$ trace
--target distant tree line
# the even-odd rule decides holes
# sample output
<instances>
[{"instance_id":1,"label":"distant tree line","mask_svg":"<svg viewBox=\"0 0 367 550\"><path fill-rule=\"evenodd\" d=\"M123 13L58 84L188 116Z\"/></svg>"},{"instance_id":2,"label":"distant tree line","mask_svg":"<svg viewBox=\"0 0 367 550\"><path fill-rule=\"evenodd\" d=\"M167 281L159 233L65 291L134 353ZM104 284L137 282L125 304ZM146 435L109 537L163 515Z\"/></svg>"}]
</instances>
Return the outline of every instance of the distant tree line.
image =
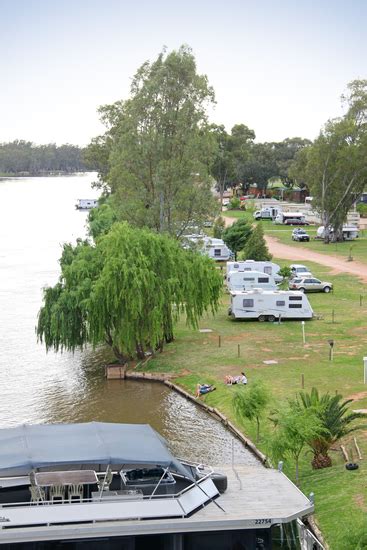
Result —
<instances>
[{"instance_id":1,"label":"distant tree line","mask_svg":"<svg viewBox=\"0 0 367 550\"><path fill-rule=\"evenodd\" d=\"M31 142L22 140L16 140L9 143L0 143L0 173L19 175L17 174L30 175L48 174L54 172L60 172L67 173L84 171L88 169L83 159L83 149L77 146L69 144L58 146L55 144L37 145Z\"/></svg>"}]
</instances>

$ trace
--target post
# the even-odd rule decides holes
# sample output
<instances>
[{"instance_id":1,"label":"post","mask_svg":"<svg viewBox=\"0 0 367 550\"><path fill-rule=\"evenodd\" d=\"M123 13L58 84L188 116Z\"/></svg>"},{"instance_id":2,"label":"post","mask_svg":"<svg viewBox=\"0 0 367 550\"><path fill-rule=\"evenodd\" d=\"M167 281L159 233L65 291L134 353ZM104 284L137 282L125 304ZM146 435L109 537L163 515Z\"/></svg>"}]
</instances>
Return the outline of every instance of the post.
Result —
<instances>
[{"instance_id":1,"label":"post","mask_svg":"<svg viewBox=\"0 0 367 550\"><path fill-rule=\"evenodd\" d=\"M363 358L364 364L364 384L366 384L367 382L367 357L365 357Z\"/></svg>"},{"instance_id":2,"label":"post","mask_svg":"<svg viewBox=\"0 0 367 550\"><path fill-rule=\"evenodd\" d=\"M360 295L360 306L362 306L363 302L363 297L364 296Z\"/></svg>"},{"instance_id":3,"label":"post","mask_svg":"<svg viewBox=\"0 0 367 550\"><path fill-rule=\"evenodd\" d=\"M278 324L281 324L281 314L280 312L278 320Z\"/></svg>"},{"instance_id":4,"label":"post","mask_svg":"<svg viewBox=\"0 0 367 550\"><path fill-rule=\"evenodd\" d=\"M301 386L303 390L304 388L304 375L302 372L301 377Z\"/></svg>"},{"instance_id":5,"label":"post","mask_svg":"<svg viewBox=\"0 0 367 550\"><path fill-rule=\"evenodd\" d=\"M334 340L330 339L328 340L329 346L329 361L332 361L333 359L333 352L334 344Z\"/></svg>"},{"instance_id":6,"label":"post","mask_svg":"<svg viewBox=\"0 0 367 550\"><path fill-rule=\"evenodd\" d=\"M302 321L301 324L302 324L302 328L303 342L304 346L306 344L305 335L305 321Z\"/></svg>"},{"instance_id":7,"label":"post","mask_svg":"<svg viewBox=\"0 0 367 550\"><path fill-rule=\"evenodd\" d=\"M220 349L221 345L221 335L218 335L218 346Z\"/></svg>"},{"instance_id":8,"label":"post","mask_svg":"<svg viewBox=\"0 0 367 550\"><path fill-rule=\"evenodd\" d=\"M238 344L238 357L240 357L240 344Z\"/></svg>"},{"instance_id":9,"label":"post","mask_svg":"<svg viewBox=\"0 0 367 550\"><path fill-rule=\"evenodd\" d=\"M333 308L332 313L332 322L334 325L335 321L335 311Z\"/></svg>"}]
</instances>

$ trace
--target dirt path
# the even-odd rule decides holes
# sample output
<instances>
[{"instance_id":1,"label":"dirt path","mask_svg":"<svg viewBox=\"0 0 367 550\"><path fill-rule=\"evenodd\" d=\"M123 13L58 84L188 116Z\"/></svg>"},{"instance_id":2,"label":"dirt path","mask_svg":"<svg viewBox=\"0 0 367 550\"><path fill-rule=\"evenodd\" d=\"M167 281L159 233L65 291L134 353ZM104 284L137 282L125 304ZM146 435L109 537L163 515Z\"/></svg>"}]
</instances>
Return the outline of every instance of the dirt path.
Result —
<instances>
[{"instance_id":1,"label":"dirt path","mask_svg":"<svg viewBox=\"0 0 367 550\"><path fill-rule=\"evenodd\" d=\"M331 267L334 274L339 273L349 273L358 277L365 282L367 282L367 265L358 261L347 262L344 258L339 258L316 252L303 248L298 248L280 243L275 237L267 235L265 237L270 251L275 257L297 261L311 261L326 266Z\"/></svg>"},{"instance_id":2,"label":"dirt path","mask_svg":"<svg viewBox=\"0 0 367 550\"><path fill-rule=\"evenodd\" d=\"M349 273L359 277L362 281L367 282L367 265L358 261L349 262L344 259L312 251L308 249L295 247L283 244L278 241L276 237L267 235L266 234L265 238L271 254L278 258L293 260L294 263L298 261L305 262L310 261L332 268L332 274L343 273ZM223 216L226 226L227 227L233 224L237 219Z\"/></svg>"}]
</instances>

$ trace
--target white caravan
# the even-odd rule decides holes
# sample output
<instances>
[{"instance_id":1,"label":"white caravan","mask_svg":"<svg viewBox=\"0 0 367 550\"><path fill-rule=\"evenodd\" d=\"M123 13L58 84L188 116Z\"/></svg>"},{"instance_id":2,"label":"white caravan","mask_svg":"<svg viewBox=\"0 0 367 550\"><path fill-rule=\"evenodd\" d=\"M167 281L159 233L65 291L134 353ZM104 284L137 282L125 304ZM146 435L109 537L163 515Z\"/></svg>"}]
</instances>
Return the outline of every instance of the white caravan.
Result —
<instances>
[{"instance_id":1,"label":"white caravan","mask_svg":"<svg viewBox=\"0 0 367 550\"><path fill-rule=\"evenodd\" d=\"M205 235L195 234L183 236L183 245L185 248L189 248L192 246L196 247L202 254L206 254L211 258L217 261L226 261L233 258L233 254L231 250L227 247L222 239L218 239L209 237Z\"/></svg>"},{"instance_id":2,"label":"white caravan","mask_svg":"<svg viewBox=\"0 0 367 550\"><path fill-rule=\"evenodd\" d=\"M359 237L359 230L356 226L350 225L344 225L342 229L343 233L343 239L346 240L353 240ZM325 230L324 226L321 226L317 229L316 238L321 239L325 238ZM334 229L330 228L330 233L332 233Z\"/></svg>"},{"instance_id":3,"label":"white caravan","mask_svg":"<svg viewBox=\"0 0 367 550\"><path fill-rule=\"evenodd\" d=\"M279 212L275 218L274 221L275 224L283 224L289 219L294 219L298 220L302 222L305 222L305 214L302 212Z\"/></svg>"},{"instance_id":4,"label":"white caravan","mask_svg":"<svg viewBox=\"0 0 367 550\"><path fill-rule=\"evenodd\" d=\"M78 199L77 204L75 205L77 209L82 210L86 210L90 209L95 208L98 206L98 200L96 199Z\"/></svg>"},{"instance_id":5,"label":"white caravan","mask_svg":"<svg viewBox=\"0 0 367 550\"><path fill-rule=\"evenodd\" d=\"M313 316L313 310L305 294L299 291L275 291L258 289L254 289L250 291L231 291L231 302L228 313L233 319L256 319L261 322L266 321L274 322L275 320L284 319L311 319Z\"/></svg>"},{"instance_id":6,"label":"white caravan","mask_svg":"<svg viewBox=\"0 0 367 550\"><path fill-rule=\"evenodd\" d=\"M263 272L257 271L243 272L245 271L230 271L227 277L227 287L229 291L233 291L240 290L244 291L246 290L250 290L254 288L260 288L270 290L274 290L277 288L276 283L273 276L267 274Z\"/></svg>"},{"instance_id":7,"label":"white caravan","mask_svg":"<svg viewBox=\"0 0 367 550\"><path fill-rule=\"evenodd\" d=\"M230 271L259 271L274 277L276 284L278 284L283 281L283 277L278 274L280 267L279 265L269 261L264 261L247 260L243 261L235 261L227 262L226 273L226 277L228 278Z\"/></svg>"}]
</instances>

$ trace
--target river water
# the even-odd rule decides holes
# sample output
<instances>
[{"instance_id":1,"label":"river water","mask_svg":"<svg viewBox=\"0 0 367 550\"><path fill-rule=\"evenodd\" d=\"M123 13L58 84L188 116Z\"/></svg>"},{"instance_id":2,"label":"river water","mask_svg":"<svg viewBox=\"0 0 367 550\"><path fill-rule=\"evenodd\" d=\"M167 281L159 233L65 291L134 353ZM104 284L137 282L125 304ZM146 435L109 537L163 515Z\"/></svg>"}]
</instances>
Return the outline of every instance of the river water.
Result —
<instances>
[{"instance_id":1,"label":"river water","mask_svg":"<svg viewBox=\"0 0 367 550\"><path fill-rule=\"evenodd\" d=\"M58 261L63 243L74 242L77 237L85 237L87 213L75 210L77 198L97 198L98 192L90 187L96 178L95 174L37 178L16 178L0 180L0 408L0 428L25 423L41 423L97 421L149 423L166 438L173 452L179 457L214 464L237 462L256 463L255 458L218 422L195 405L158 383L110 380L105 380L103 366L108 359L108 351L88 349L82 352L57 354L50 352L46 354L44 347L37 342L35 331L38 311L42 303L42 288L56 283L59 273Z\"/></svg>"}]
</instances>

